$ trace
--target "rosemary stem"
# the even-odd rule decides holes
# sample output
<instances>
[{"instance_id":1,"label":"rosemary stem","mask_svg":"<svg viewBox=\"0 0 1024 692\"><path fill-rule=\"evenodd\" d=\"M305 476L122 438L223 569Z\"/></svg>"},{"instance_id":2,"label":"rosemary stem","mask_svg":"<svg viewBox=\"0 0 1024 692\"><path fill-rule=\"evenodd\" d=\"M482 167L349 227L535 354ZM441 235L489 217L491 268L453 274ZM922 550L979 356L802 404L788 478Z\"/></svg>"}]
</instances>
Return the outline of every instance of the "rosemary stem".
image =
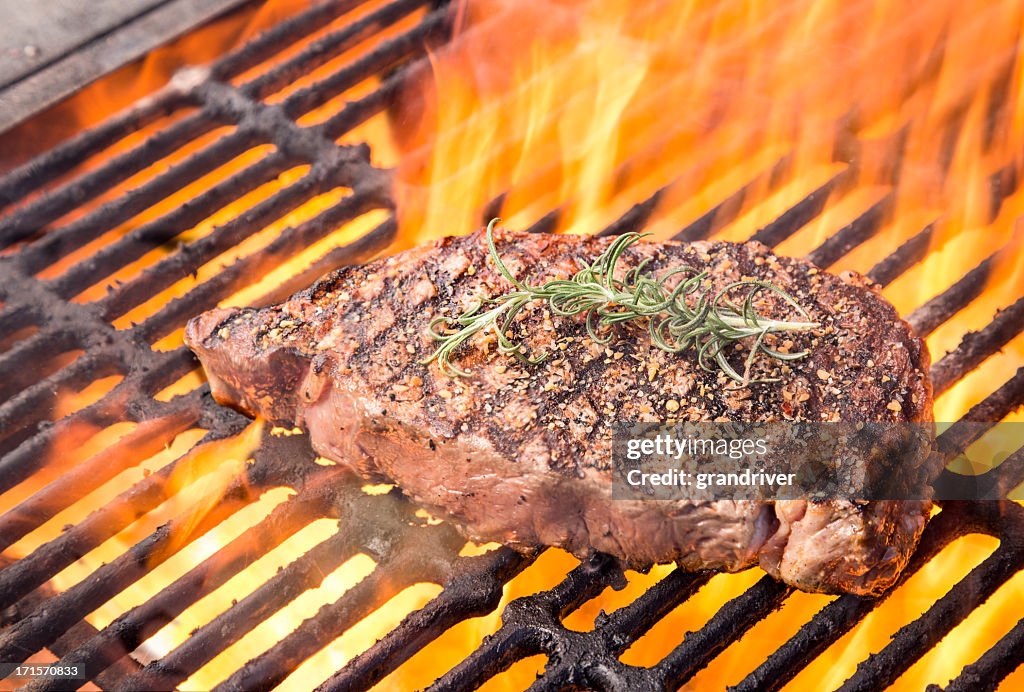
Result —
<instances>
[{"instance_id":1,"label":"rosemary stem","mask_svg":"<svg viewBox=\"0 0 1024 692\"><path fill-rule=\"evenodd\" d=\"M779 320L759 318L756 324L752 324L747 321L741 316L722 315L720 318L727 326L743 329L748 328L756 329L757 332L764 332L769 333L795 331L808 331L820 327L820 323L814 322L803 322Z\"/></svg>"},{"instance_id":2,"label":"rosemary stem","mask_svg":"<svg viewBox=\"0 0 1024 692\"><path fill-rule=\"evenodd\" d=\"M769 333L791 331L806 331L818 328L821 323L806 321L794 321L767 319L759 316L755 323L740 315L733 315L725 313L720 316L721 321L727 326L739 329L747 329L756 330L756 333ZM640 317L658 315L660 311L641 309L632 299L634 294L623 292L613 292L601 286L596 292L602 294L607 300L608 304L628 309ZM547 297L534 292L532 299L543 299Z\"/></svg>"}]
</instances>

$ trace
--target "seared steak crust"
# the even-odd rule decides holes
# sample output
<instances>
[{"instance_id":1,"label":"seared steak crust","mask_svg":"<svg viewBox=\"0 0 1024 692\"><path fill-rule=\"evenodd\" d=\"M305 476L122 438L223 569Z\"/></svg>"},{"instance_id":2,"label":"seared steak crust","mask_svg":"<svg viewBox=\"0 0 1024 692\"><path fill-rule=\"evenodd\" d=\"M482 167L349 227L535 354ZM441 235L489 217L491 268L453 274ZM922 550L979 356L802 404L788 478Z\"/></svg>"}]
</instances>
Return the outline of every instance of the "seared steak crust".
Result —
<instances>
[{"instance_id":1,"label":"seared steak crust","mask_svg":"<svg viewBox=\"0 0 1024 692\"><path fill-rule=\"evenodd\" d=\"M713 420L768 421L930 421L931 397L926 348L866 279L855 274L831 275L802 260L779 257L757 243L640 243L629 248L620 264L626 269L648 257L653 271L685 265L708 270L713 289L745 277L768 280L793 295L821 327L813 332L780 335L768 344L780 350L810 350L808 357L786 363L759 356L752 374L781 380L740 388L722 373L701 370L693 353L668 354L652 346L645 329L627 326L614 332L612 343L601 345L588 338L581 319L553 317L541 302L528 307L515 328L532 350L551 354L542 364L530 365L495 353L493 333L479 334L459 351L456 365L473 373L469 378L449 378L436 363L420 364L437 347L426 332L433 317L458 315L479 299L501 295L511 288L488 259L485 240L480 233L440 241L362 266L340 269L282 304L259 310L216 309L189 323L185 340L203 361L215 398L247 413L306 427L317 452L348 465L367 478L394 482L418 502L453 519L470 537L518 546L558 545L580 555L598 549L635 564L674 561L685 567L737 570L758 564L778 578L808 591L877 593L892 584L916 544L930 508L928 502L708 502L611 500L610 426L613 421ZM570 276L607 247L610 239L500 232L498 250L516 277L533 284ZM761 297L758 311L776 318L794 318L793 311L774 295ZM737 348L734 362L739 366L746 354Z\"/></svg>"}]
</instances>

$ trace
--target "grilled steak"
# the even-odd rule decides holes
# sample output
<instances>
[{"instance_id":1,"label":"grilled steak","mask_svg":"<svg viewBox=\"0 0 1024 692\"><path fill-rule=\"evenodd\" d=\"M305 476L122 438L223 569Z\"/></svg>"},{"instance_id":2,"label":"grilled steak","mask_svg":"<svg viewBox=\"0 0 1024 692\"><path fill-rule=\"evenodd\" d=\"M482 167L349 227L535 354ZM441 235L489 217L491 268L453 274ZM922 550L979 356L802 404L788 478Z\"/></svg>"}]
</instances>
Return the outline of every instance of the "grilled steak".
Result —
<instances>
[{"instance_id":1,"label":"grilled steak","mask_svg":"<svg viewBox=\"0 0 1024 692\"><path fill-rule=\"evenodd\" d=\"M802 260L779 257L757 243L639 243L629 247L620 264L628 268L649 257L652 272L685 265L708 270L713 287L746 277L768 280L792 295L821 326L816 331L775 335L774 347L811 352L791 363L759 356L752 375L780 379L739 388L721 372L701 370L693 353L670 354L653 347L645 329L622 326L604 346L589 338L581 318L553 317L544 303L530 304L515 324L531 348L553 353L547 361L532 366L496 352L494 333L480 333L457 352L455 363L473 376L453 379L435 363L420 364L436 347L426 330L433 317L458 315L480 298L502 295L511 288L489 260L485 239L478 234L446 239L361 266L340 269L280 305L262 309L216 309L189 323L185 339L204 365L216 400L252 415L306 427L318 453L350 466L368 480L395 482L416 502L453 520L471 538L521 547L552 544L581 555L597 550L612 554L632 565L675 561L685 569L714 568L733 571L759 565L775 577L804 590L874 594L892 585L916 545L931 507L927 501L668 501L612 500L610 492L610 426L613 421L703 420L930 421L932 408L927 351L891 306L860 275L831 275ZM607 247L609 239L499 232L496 246L516 277L535 285L552 278L568 278ZM760 297L759 313L792 319L792 308L775 296Z\"/></svg>"}]
</instances>

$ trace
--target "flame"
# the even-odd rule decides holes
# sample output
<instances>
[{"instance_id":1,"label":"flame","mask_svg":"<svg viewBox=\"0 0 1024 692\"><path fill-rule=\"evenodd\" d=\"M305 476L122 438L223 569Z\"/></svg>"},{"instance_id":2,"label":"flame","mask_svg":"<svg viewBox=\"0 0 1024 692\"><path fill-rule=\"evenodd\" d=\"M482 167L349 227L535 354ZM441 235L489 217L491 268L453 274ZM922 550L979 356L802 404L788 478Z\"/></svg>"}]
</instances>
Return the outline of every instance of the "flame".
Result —
<instances>
[{"instance_id":1,"label":"flame","mask_svg":"<svg viewBox=\"0 0 1024 692\"><path fill-rule=\"evenodd\" d=\"M429 52L429 71L389 108L338 138L341 144L369 142L376 166L394 168L400 232L394 250L474 229L493 214L515 229L539 226L565 233L595 233L655 193L646 228L664 240L704 218L717 239L745 240L814 193L824 200L820 210L777 246L783 254L804 255L878 204L886 209L876 233L837 261L833 269L866 271L928 225L932 228L930 254L883 290L905 316L1002 247L984 294L927 337L936 360L1024 293L1022 160L1024 156L1024 55L1018 49L1024 17L1021 3L1001 0L980 5L941 0L911 6L891 0L669 1L636 4L623 0L471 0L457 4L455 38ZM204 524L241 479L260 433L255 425L239 437L193 448L203 431L183 431L161 452L146 458L12 546L11 555L23 556L183 455L166 484L167 502L57 576L54 587L68 588L170 519L176 519L175 554L88 619L97 627L105 626L268 517L294 495L287 487L268 490L210 531ZM899 628L925 610L995 547L987 537L969 536L955 541L862 623L798 675L788 689L835 687ZM209 58L309 4L303 0L277 0L250 14L235 15L92 86L54 114L72 129L91 124L169 80L174 68ZM509 600L555 586L579 562L563 552L551 549L507 586L499 609L447 631L381 682L378 689L422 688L463 659L500 626L500 610ZM209 688L375 572L373 559L358 553L197 672L183 688ZM319 519L296 533L150 637L135 655L158 658L337 530L336 523ZM909 671L899 688L916 690L952 677L1015 624L1024 575L1017 575ZM690 681L693 689L717 689L739 681L833 598L798 592ZM326 678L437 593L436 584L411 585L298 668L282 687L303 689ZM352 193L340 188L323 191L115 321L121 330L145 320L237 259L259 253L289 227L307 222ZM657 624L621 657L632 665L652 665L764 574L717 575L700 592ZM89 304L176 251L178 243L200 240L311 173L296 165L74 298ZM43 271L42 278L55 279L103 246L158 218L270 154L272 146L259 144ZM374 211L336 229L220 304L256 304L336 248L360 237L383 221L387 213ZM75 424L51 451L52 464L0 500L4 511L135 430L131 424L102 430ZM1024 355L1024 337L1018 336L936 401L937 420L955 420L1017 371ZM672 570L660 565L646 575L631 573L624 591L608 590L565 618L569 629L590 630L599 611L623 607ZM228 125L200 138L56 223L70 223L230 133ZM120 379L110 378L58 397L56 414L66 416L103 397ZM525 689L546 663L541 655L516 664L484 689ZM302 125L317 124L380 84L373 77L299 119ZM269 98L271 103L352 61L376 45L375 37ZM144 141L164 119L85 164L84 171ZM203 382L193 371L156 395L160 402L190 392ZM319 36L385 4L376 0L322 28ZM157 349L180 348L181 330L159 338ZM385 31L393 36L422 18L421 11ZM262 64L234 81L241 82L267 68ZM368 494L388 493L389 487L367 486ZM467 555L494 547L466 545ZM1005 684L1024 683L1022 671Z\"/></svg>"}]
</instances>

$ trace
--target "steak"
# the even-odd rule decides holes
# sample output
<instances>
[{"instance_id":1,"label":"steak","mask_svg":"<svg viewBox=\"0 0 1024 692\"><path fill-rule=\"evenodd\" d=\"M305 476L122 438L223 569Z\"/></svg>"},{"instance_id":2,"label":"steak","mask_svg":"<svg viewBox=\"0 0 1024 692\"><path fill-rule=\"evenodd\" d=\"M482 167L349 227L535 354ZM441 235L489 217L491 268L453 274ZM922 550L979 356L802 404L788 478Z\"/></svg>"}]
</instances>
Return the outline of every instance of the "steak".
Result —
<instances>
[{"instance_id":1,"label":"steak","mask_svg":"<svg viewBox=\"0 0 1024 692\"><path fill-rule=\"evenodd\" d=\"M647 269L658 273L684 264L705 271L714 290L746 277L768 281L792 295L819 329L770 335L766 344L782 351L809 351L804 358L786 362L760 355L753 363L754 382L741 388L721 371L701 369L695 352L669 353L653 346L646 328L619 324L604 345L589 337L583 318L552 315L545 302L536 301L520 312L513 327L532 351L552 354L536 365L497 352L494 331L478 333L455 353L453 362L471 376L455 378L427 359L438 345L427 332L433 318L460 315L482 298L501 296L512 288L489 258L485 236L480 233L445 239L360 266L342 268L279 305L260 309L215 309L190 321L184 338L202 362L216 400L250 415L305 428L316 451L373 481L395 483L418 504L454 522L469 538L523 548L559 546L579 556L601 550L633 566L674 561L685 569L711 568L735 571L758 565L775 577L802 590L876 595L894 583L916 545L931 510L928 500L717 500L711 501L612 499L611 426L615 421L932 421L927 348L867 279L855 274L830 275L804 260L776 256L761 244L646 242L630 245L619 263L629 269L648 259ZM511 273L529 285L572 276L607 247L611 239L497 231L496 247ZM758 314L793 320L793 307L769 291L758 296Z\"/></svg>"}]
</instances>

